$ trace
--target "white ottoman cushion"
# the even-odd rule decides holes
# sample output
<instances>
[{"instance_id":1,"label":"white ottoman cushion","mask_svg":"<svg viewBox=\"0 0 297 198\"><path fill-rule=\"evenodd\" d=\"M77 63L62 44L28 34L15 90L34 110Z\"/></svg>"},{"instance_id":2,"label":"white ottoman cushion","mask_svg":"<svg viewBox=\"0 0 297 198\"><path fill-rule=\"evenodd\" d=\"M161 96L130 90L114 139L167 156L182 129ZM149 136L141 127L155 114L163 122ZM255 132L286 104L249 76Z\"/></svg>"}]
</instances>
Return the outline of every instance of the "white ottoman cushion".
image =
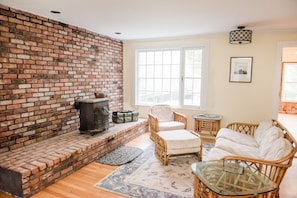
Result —
<instances>
[{"instance_id":1,"label":"white ottoman cushion","mask_svg":"<svg viewBox=\"0 0 297 198\"><path fill-rule=\"evenodd\" d=\"M201 141L199 137L186 130L182 129L181 130L163 131L158 132L157 135L161 137L166 143L167 147L167 153L172 154L194 153L200 151Z\"/></svg>"}]
</instances>

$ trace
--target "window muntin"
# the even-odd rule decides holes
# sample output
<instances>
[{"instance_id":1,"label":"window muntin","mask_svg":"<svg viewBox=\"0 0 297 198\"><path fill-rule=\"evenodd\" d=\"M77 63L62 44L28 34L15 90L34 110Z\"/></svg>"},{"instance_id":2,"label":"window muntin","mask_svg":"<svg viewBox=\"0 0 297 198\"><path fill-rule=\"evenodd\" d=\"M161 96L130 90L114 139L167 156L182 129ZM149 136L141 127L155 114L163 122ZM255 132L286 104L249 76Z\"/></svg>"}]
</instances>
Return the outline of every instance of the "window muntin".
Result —
<instances>
[{"instance_id":1,"label":"window muntin","mask_svg":"<svg viewBox=\"0 0 297 198\"><path fill-rule=\"evenodd\" d=\"M142 49L136 50L135 71L135 101L136 105L152 105L158 103L165 103L177 107L188 107L205 108L206 92L203 88L207 81L206 46L200 46L196 47L189 47L165 49Z\"/></svg>"}]
</instances>

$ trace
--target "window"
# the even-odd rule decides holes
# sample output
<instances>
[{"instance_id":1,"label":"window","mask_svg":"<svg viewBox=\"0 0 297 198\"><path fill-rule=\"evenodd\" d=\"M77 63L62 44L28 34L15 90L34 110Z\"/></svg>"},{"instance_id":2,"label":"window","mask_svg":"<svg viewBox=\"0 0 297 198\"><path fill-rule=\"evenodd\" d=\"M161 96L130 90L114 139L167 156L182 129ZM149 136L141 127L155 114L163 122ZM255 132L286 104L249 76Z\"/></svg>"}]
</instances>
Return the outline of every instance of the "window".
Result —
<instances>
[{"instance_id":1,"label":"window","mask_svg":"<svg viewBox=\"0 0 297 198\"><path fill-rule=\"evenodd\" d=\"M283 63L283 67L282 84L282 101L285 102L297 102L297 63Z\"/></svg>"},{"instance_id":2,"label":"window","mask_svg":"<svg viewBox=\"0 0 297 198\"><path fill-rule=\"evenodd\" d=\"M205 109L206 104L207 62L206 64L207 56L207 45L202 45L204 46L158 49L140 49L135 51L135 101L136 105L152 105L158 103L168 104L175 107L196 108Z\"/></svg>"}]
</instances>

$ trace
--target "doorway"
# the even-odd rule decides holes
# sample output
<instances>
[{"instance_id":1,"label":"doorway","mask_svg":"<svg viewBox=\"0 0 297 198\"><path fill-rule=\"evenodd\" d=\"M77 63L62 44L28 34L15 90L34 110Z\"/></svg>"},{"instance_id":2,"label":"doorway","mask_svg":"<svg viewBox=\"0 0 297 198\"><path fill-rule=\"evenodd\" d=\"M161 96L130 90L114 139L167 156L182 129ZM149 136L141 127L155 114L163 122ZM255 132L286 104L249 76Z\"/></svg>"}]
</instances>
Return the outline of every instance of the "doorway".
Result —
<instances>
[{"instance_id":1,"label":"doorway","mask_svg":"<svg viewBox=\"0 0 297 198\"><path fill-rule=\"evenodd\" d=\"M277 119L289 129L293 136L297 139L297 101L296 103L292 102L288 102L282 101L283 93L281 92L285 92L283 86L285 82L284 74L285 68L287 64L285 63L297 63L297 42L280 42L278 48L278 54L277 73L278 79L277 96L277 102L278 100L277 106L275 110L277 115Z\"/></svg>"}]
</instances>

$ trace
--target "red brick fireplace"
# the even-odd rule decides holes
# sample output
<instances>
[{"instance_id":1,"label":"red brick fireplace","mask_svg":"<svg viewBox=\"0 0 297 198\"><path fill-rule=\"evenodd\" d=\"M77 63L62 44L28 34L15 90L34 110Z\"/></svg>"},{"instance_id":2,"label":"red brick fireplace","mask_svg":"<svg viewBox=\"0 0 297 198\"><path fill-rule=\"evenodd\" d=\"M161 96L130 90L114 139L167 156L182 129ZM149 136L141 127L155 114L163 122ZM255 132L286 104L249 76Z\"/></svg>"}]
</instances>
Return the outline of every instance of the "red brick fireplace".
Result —
<instances>
[{"instance_id":1,"label":"red brick fireplace","mask_svg":"<svg viewBox=\"0 0 297 198\"><path fill-rule=\"evenodd\" d=\"M147 132L147 121L143 120L120 128L114 127L100 136L95 135L79 134L80 125L79 112L74 106L76 99L89 99L94 98L94 93L103 91L108 93L109 108L111 112L123 109L123 42L77 27L4 6L0 5L0 107L0 189L20 197L28 197L61 178L66 176L102 155L142 133Z\"/></svg>"},{"instance_id":2,"label":"red brick fireplace","mask_svg":"<svg viewBox=\"0 0 297 198\"><path fill-rule=\"evenodd\" d=\"M0 130L0 153L15 149L59 135L73 131L79 128L79 111L74 108L75 98L94 98L94 93L103 90L108 93L110 111L122 110L123 106L123 46L122 42L81 28L66 24L0 5L0 28L1 32L0 59L0 119L1 123Z\"/></svg>"}]
</instances>

